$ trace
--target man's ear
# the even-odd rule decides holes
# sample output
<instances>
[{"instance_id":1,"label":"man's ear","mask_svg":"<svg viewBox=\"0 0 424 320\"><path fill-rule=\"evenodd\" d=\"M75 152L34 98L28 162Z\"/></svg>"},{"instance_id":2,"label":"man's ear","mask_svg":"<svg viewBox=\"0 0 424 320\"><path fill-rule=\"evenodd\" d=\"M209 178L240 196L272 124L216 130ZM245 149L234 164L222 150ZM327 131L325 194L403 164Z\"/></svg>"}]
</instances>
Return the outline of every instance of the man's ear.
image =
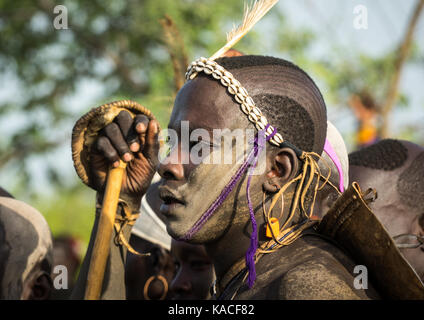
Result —
<instances>
[{"instance_id":1,"label":"man's ear","mask_svg":"<svg viewBox=\"0 0 424 320\"><path fill-rule=\"evenodd\" d=\"M33 280L31 291L29 296L29 300L45 300L49 299L51 293L53 288L53 283L51 277L46 272L42 272Z\"/></svg>"},{"instance_id":2,"label":"man's ear","mask_svg":"<svg viewBox=\"0 0 424 320\"><path fill-rule=\"evenodd\" d=\"M299 161L295 153L292 149L288 148L283 148L277 151L279 152L271 154L271 168L267 173L263 187L265 191L273 193L277 192L285 183L289 181L295 177L298 171L299 165Z\"/></svg>"}]
</instances>

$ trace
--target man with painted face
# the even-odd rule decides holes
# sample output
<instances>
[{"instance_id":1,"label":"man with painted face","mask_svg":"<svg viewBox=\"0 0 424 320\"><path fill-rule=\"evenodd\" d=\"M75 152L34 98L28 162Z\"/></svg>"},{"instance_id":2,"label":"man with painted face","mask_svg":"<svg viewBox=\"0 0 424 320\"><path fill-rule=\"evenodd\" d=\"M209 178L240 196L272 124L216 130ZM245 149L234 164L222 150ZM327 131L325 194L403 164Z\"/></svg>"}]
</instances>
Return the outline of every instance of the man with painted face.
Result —
<instances>
[{"instance_id":1,"label":"man with painted face","mask_svg":"<svg viewBox=\"0 0 424 320\"><path fill-rule=\"evenodd\" d=\"M21 201L8 197L0 197L0 299L13 300L48 300L54 287L51 276L53 262L52 241L51 233L47 223L42 215L36 209Z\"/></svg>"},{"instance_id":2,"label":"man with painted face","mask_svg":"<svg viewBox=\"0 0 424 320\"><path fill-rule=\"evenodd\" d=\"M337 246L311 231L301 238L302 232L312 225L310 221L316 192L316 162L314 156L322 153L326 134L326 107L320 92L310 77L302 70L288 61L271 57L255 56L222 58L211 62L206 59L195 61L187 75L187 82L177 95L168 127L177 133L178 142L165 159L159 163L158 170L164 181L160 189L160 196L164 202L160 209L166 218L167 230L173 238L196 244L205 244L208 255L213 259L217 278L216 295L222 299L363 299L378 298L377 294L371 285L366 289L354 289L354 272L355 262ZM90 166L101 196L107 164L116 164L121 159L128 163L121 196L134 211L138 210L140 199L150 182L157 160L157 123L142 116L132 117L124 111L119 114L115 121L104 129L97 141ZM253 129L256 135L255 142L244 143L245 156L239 161L216 164L204 160L218 153L218 159L224 146L225 134L212 135L217 128L220 132ZM211 147L209 156L202 155L203 161L192 161L191 152L197 144L185 144L183 123L188 124L188 134L202 128L211 135L202 135L202 143ZM270 241L265 232L270 216L277 217L280 227ZM258 165L264 171L252 174L255 161L259 156ZM236 145L233 138L229 145ZM270 214L264 216L263 209Z\"/></svg>"},{"instance_id":3,"label":"man with painted face","mask_svg":"<svg viewBox=\"0 0 424 320\"><path fill-rule=\"evenodd\" d=\"M369 204L372 210L396 242L401 252L415 270L421 279L424 280L424 180L424 148L408 141L385 139L375 144L352 153L349 156L350 167L349 174L351 181L357 181L363 189L371 187L376 189L378 195L376 200Z\"/></svg>"}]
</instances>

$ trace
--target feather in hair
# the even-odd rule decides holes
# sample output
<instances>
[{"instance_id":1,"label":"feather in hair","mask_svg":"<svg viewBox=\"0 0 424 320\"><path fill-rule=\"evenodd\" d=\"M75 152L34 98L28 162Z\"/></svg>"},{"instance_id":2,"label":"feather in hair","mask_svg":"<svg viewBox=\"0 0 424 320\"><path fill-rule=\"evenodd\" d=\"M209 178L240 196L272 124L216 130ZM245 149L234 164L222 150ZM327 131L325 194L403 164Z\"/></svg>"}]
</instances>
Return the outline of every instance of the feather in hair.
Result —
<instances>
[{"instance_id":1,"label":"feather in hair","mask_svg":"<svg viewBox=\"0 0 424 320\"><path fill-rule=\"evenodd\" d=\"M251 10L245 3L244 17L242 23L227 34L227 43L220 49L214 54L209 59L214 60L220 57L224 54L235 45L238 41L242 39L244 35L248 33L255 24L280 0L258 0L253 3Z\"/></svg>"}]
</instances>

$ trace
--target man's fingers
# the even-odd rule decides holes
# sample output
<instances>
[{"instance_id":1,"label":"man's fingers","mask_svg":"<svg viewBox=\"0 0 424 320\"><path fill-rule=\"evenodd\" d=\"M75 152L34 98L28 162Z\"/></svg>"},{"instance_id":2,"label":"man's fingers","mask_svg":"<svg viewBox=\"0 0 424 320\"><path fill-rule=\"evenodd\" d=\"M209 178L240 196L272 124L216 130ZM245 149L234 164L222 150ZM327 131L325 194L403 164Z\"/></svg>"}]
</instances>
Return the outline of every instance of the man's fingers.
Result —
<instances>
[{"instance_id":1,"label":"man's fingers","mask_svg":"<svg viewBox=\"0 0 424 320\"><path fill-rule=\"evenodd\" d=\"M127 136L132 126L133 120L129 112L123 110L115 117L114 122L118 124L124 137L128 137Z\"/></svg>"},{"instance_id":2,"label":"man's fingers","mask_svg":"<svg viewBox=\"0 0 424 320\"><path fill-rule=\"evenodd\" d=\"M133 158L133 157L130 151L127 143L124 138L122 133L117 123L113 122L109 124L104 128L104 132L107 137L110 141L112 145L116 150L117 152L125 162L130 162Z\"/></svg>"},{"instance_id":3,"label":"man's fingers","mask_svg":"<svg viewBox=\"0 0 424 320\"><path fill-rule=\"evenodd\" d=\"M145 142L145 138L146 132L148 128L149 122L150 121L148 117L144 115L137 115L134 120L134 128L138 137L140 144L140 148L142 148Z\"/></svg>"},{"instance_id":4,"label":"man's fingers","mask_svg":"<svg viewBox=\"0 0 424 320\"><path fill-rule=\"evenodd\" d=\"M112 145L110 141L107 137L102 136L97 139L95 146L98 152L104 156L109 163L116 167L119 165L119 161L120 159L118 154L114 147Z\"/></svg>"},{"instance_id":5,"label":"man's fingers","mask_svg":"<svg viewBox=\"0 0 424 320\"><path fill-rule=\"evenodd\" d=\"M143 152L145 156L149 158L153 161L158 158L159 144L158 138L159 130L159 125L157 121L155 120L151 120L148 125L148 126L145 139L145 144L143 148Z\"/></svg>"},{"instance_id":6,"label":"man's fingers","mask_svg":"<svg viewBox=\"0 0 424 320\"><path fill-rule=\"evenodd\" d=\"M139 150L140 146L138 136L136 131L135 130L134 123L133 119L128 111L122 110L114 120L119 126L124 137L129 147L132 152L136 152Z\"/></svg>"},{"instance_id":7,"label":"man's fingers","mask_svg":"<svg viewBox=\"0 0 424 320\"><path fill-rule=\"evenodd\" d=\"M149 118L147 116L143 115L137 115L134 120L134 127L136 131L139 135L141 134L145 134L147 130L149 122Z\"/></svg>"},{"instance_id":8,"label":"man's fingers","mask_svg":"<svg viewBox=\"0 0 424 320\"><path fill-rule=\"evenodd\" d=\"M143 154L153 160L157 157L157 153L159 148L157 138L159 127L157 121L150 121L148 117L144 115L138 115L133 119L127 111L121 111L112 123L108 124L103 130L103 135L97 141L97 149L110 163L118 165L120 156L123 161L128 162L134 158L132 152L137 153L143 150Z\"/></svg>"}]
</instances>

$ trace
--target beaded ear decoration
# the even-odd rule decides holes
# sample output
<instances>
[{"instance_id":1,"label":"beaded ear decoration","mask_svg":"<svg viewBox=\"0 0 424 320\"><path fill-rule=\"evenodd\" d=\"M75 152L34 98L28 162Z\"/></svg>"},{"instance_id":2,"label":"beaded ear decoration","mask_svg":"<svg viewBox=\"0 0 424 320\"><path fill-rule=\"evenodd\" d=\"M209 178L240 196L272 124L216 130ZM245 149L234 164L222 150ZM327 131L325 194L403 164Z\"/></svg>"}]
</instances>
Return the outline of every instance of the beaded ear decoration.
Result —
<instances>
[{"instance_id":1,"label":"beaded ear decoration","mask_svg":"<svg viewBox=\"0 0 424 320\"><path fill-rule=\"evenodd\" d=\"M214 60L222 56L250 30L256 22L260 20L279 0L261 0L255 1L251 10L246 5L243 22L239 27L228 34L226 45L209 58L202 57L192 62L189 66L186 73L186 81L195 79L198 74L203 72L221 83L239 104L242 111L258 131L252 149L243 163L217 198L196 222L193 226L181 240L186 241L192 238L201 228L223 202L247 170L248 172L246 192L252 227L250 246L245 256L246 266L249 272L248 279L249 288L253 287L256 277L255 264L258 254L271 252L276 248L287 245L297 239L302 231L313 224L309 219L313 211L313 205L317 192L325 183L320 186L316 183L313 194L313 201L309 213L307 213L304 204L307 191L312 184L315 175L321 176L320 170L315 158L321 158L318 154L311 152L304 152L284 139L277 129L271 125L240 82L228 71ZM268 242L258 250L257 226L250 197L250 184L253 171L256 166L259 154L264 148L266 141L277 147L288 147L295 151L296 155L304 162L301 173L295 178L289 182L274 196L268 213L268 217L277 200L290 185L297 182L293 205L289 217L277 234L275 234L275 226L272 230L270 219L266 219L268 225L271 229L273 240ZM296 225L287 228L298 207L307 219ZM324 180L328 181L329 176Z\"/></svg>"}]
</instances>

